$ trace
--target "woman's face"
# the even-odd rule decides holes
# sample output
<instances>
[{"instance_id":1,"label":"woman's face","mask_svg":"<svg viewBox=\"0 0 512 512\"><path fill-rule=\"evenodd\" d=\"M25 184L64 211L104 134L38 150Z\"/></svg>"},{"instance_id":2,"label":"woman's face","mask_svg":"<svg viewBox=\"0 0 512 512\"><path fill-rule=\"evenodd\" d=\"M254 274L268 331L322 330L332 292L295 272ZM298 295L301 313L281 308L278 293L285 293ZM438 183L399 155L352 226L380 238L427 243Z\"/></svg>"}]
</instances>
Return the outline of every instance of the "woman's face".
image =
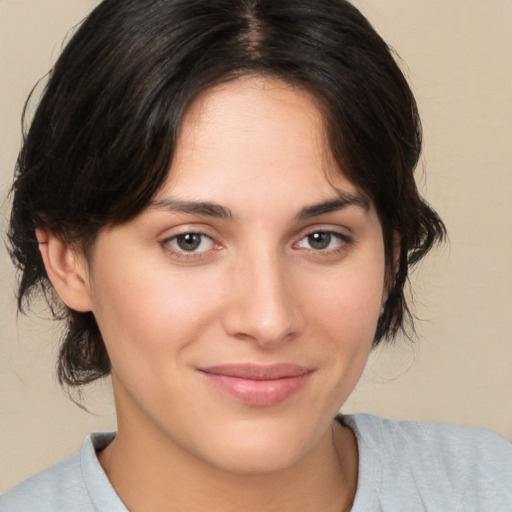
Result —
<instances>
[{"instance_id":1,"label":"woman's face","mask_svg":"<svg viewBox=\"0 0 512 512\"><path fill-rule=\"evenodd\" d=\"M385 292L385 263L382 231L375 209L336 168L326 147L321 115L308 95L278 81L253 77L241 79L208 90L197 98L186 113L170 175L150 206L131 222L101 231L89 263L88 294L112 362L112 374L119 419L119 435L156 439L220 468L238 471L271 471L290 466L315 447L329 432L330 423L358 380L368 357Z\"/></svg>"}]
</instances>

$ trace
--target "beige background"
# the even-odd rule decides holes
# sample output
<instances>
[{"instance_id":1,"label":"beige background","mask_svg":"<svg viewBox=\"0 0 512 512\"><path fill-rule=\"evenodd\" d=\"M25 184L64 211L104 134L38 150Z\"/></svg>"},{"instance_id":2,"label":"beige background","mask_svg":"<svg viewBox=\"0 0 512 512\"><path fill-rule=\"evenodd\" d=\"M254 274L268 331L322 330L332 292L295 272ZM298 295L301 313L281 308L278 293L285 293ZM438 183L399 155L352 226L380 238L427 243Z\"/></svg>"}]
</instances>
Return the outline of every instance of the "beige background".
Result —
<instances>
[{"instance_id":1,"label":"beige background","mask_svg":"<svg viewBox=\"0 0 512 512\"><path fill-rule=\"evenodd\" d=\"M421 188L444 219L450 232L450 245L434 254L412 278L416 288L416 311L424 321L419 324L419 340L413 344L402 342L375 353L354 395L343 409L347 412L365 411L396 418L443 421L488 427L512 439L512 9L511 0L361 0L356 3L404 60L423 115L426 145L423 159L427 174L420 178ZM84 413L59 390L54 377L54 361L58 328L41 318L16 318L13 296L16 281L4 251L1 255L0 324L0 492L79 448L83 436L91 430L110 429L116 427L108 384L99 385L87 393L85 403L93 414ZM7 192L20 140L20 114L25 97L36 80L44 75L58 54L65 34L94 5L90 0L0 0L0 193L3 200ZM2 204L1 223L4 230L7 207Z\"/></svg>"}]
</instances>

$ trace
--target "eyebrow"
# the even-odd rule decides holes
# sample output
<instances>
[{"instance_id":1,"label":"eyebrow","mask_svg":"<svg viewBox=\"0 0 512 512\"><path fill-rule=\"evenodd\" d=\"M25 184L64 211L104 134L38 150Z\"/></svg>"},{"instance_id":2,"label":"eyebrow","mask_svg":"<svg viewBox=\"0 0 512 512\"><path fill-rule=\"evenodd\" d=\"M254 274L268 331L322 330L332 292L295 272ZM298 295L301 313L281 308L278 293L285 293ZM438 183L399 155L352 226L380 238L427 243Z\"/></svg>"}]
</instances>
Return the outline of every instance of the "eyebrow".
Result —
<instances>
[{"instance_id":1,"label":"eyebrow","mask_svg":"<svg viewBox=\"0 0 512 512\"><path fill-rule=\"evenodd\" d=\"M370 208L370 202L361 195L340 192L337 198L308 206L304 207L295 217L299 220L304 220L346 208L350 206L356 206L368 211Z\"/></svg>"},{"instance_id":2,"label":"eyebrow","mask_svg":"<svg viewBox=\"0 0 512 512\"><path fill-rule=\"evenodd\" d=\"M169 198L154 200L148 205L152 208L164 209L184 213L188 213L224 219L233 220L235 217L229 208L223 206L216 203L205 201L180 200ZM342 192L338 194L337 198L307 206L301 209L295 218L300 221L325 214L352 206L357 206L367 211L371 208L369 201L359 195Z\"/></svg>"},{"instance_id":3,"label":"eyebrow","mask_svg":"<svg viewBox=\"0 0 512 512\"><path fill-rule=\"evenodd\" d=\"M170 198L151 201L149 206L153 208L166 209L178 212L195 214L224 219L233 219L234 217L230 209L213 202L201 201L178 200Z\"/></svg>"}]
</instances>

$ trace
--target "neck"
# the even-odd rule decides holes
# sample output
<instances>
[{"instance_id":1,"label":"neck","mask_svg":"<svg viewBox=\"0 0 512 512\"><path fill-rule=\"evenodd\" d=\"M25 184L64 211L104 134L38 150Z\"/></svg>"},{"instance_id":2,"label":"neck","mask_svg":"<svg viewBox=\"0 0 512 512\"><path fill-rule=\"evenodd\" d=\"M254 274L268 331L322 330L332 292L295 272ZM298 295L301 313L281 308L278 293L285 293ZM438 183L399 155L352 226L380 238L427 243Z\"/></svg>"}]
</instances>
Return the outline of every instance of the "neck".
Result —
<instances>
[{"instance_id":1,"label":"neck","mask_svg":"<svg viewBox=\"0 0 512 512\"><path fill-rule=\"evenodd\" d=\"M170 512L186 510L192 512L208 510L212 512L284 512L300 510L304 512L340 512L351 508L357 485L358 456L356 439L352 431L336 422L329 426L308 449L299 448L297 458L293 460L293 452L285 451L273 461L260 457L258 464L245 466L236 458L230 457L224 446L217 456L204 452L206 445L198 451L194 444L186 445L183 440L190 437L177 428L176 439L123 394L124 387L114 385L118 420L118 432L113 442L99 454L98 458L118 495L131 512ZM198 421L209 421L199 417Z\"/></svg>"},{"instance_id":2,"label":"neck","mask_svg":"<svg viewBox=\"0 0 512 512\"><path fill-rule=\"evenodd\" d=\"M235 473L211 466L190 453L180 449L158 436L134 436L120 428L114 442L99 454L99 459L116 491L129 510L134 511L169 512L185 510L192 512L203 511L285 512L293 510L335 512L350 510L355 494L357 483L357 445L353 432L335 422L312 450L292 466L279 471L260 474Z\"/></svg>"}]
</instances>

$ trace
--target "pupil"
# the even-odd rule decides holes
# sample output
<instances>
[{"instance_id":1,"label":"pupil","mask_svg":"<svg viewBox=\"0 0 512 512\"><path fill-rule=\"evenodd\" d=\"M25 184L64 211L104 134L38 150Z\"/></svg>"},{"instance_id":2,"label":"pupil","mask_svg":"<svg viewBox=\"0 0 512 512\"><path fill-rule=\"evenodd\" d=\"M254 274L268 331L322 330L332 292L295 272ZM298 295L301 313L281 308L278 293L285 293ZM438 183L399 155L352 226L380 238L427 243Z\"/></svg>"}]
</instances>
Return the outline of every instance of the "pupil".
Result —
<instances>
[{"instance_id":1,"label":"pupil","mask_svg":"<svg viewBox=\"0 0 512 512\"><path fill-rule=\"evenodd\" d=\"M192 251L198 248L201 242L201 234L189 233L187 234L181 235L177 237L177 243L180 248L185 251Z\"/></svg>"},{"instance_id":2,"label":"pupil","mask_svg":"<svg viewBox=\"0 0 512 512\"><path fill-rule=\"evenodd\" d=\"M315 249L324 249L328 247L331 241L331 234L324 232L317 232L319 233L314 233L308 236L308 240L311 247Z\"/></svg>"}]
</instances>

